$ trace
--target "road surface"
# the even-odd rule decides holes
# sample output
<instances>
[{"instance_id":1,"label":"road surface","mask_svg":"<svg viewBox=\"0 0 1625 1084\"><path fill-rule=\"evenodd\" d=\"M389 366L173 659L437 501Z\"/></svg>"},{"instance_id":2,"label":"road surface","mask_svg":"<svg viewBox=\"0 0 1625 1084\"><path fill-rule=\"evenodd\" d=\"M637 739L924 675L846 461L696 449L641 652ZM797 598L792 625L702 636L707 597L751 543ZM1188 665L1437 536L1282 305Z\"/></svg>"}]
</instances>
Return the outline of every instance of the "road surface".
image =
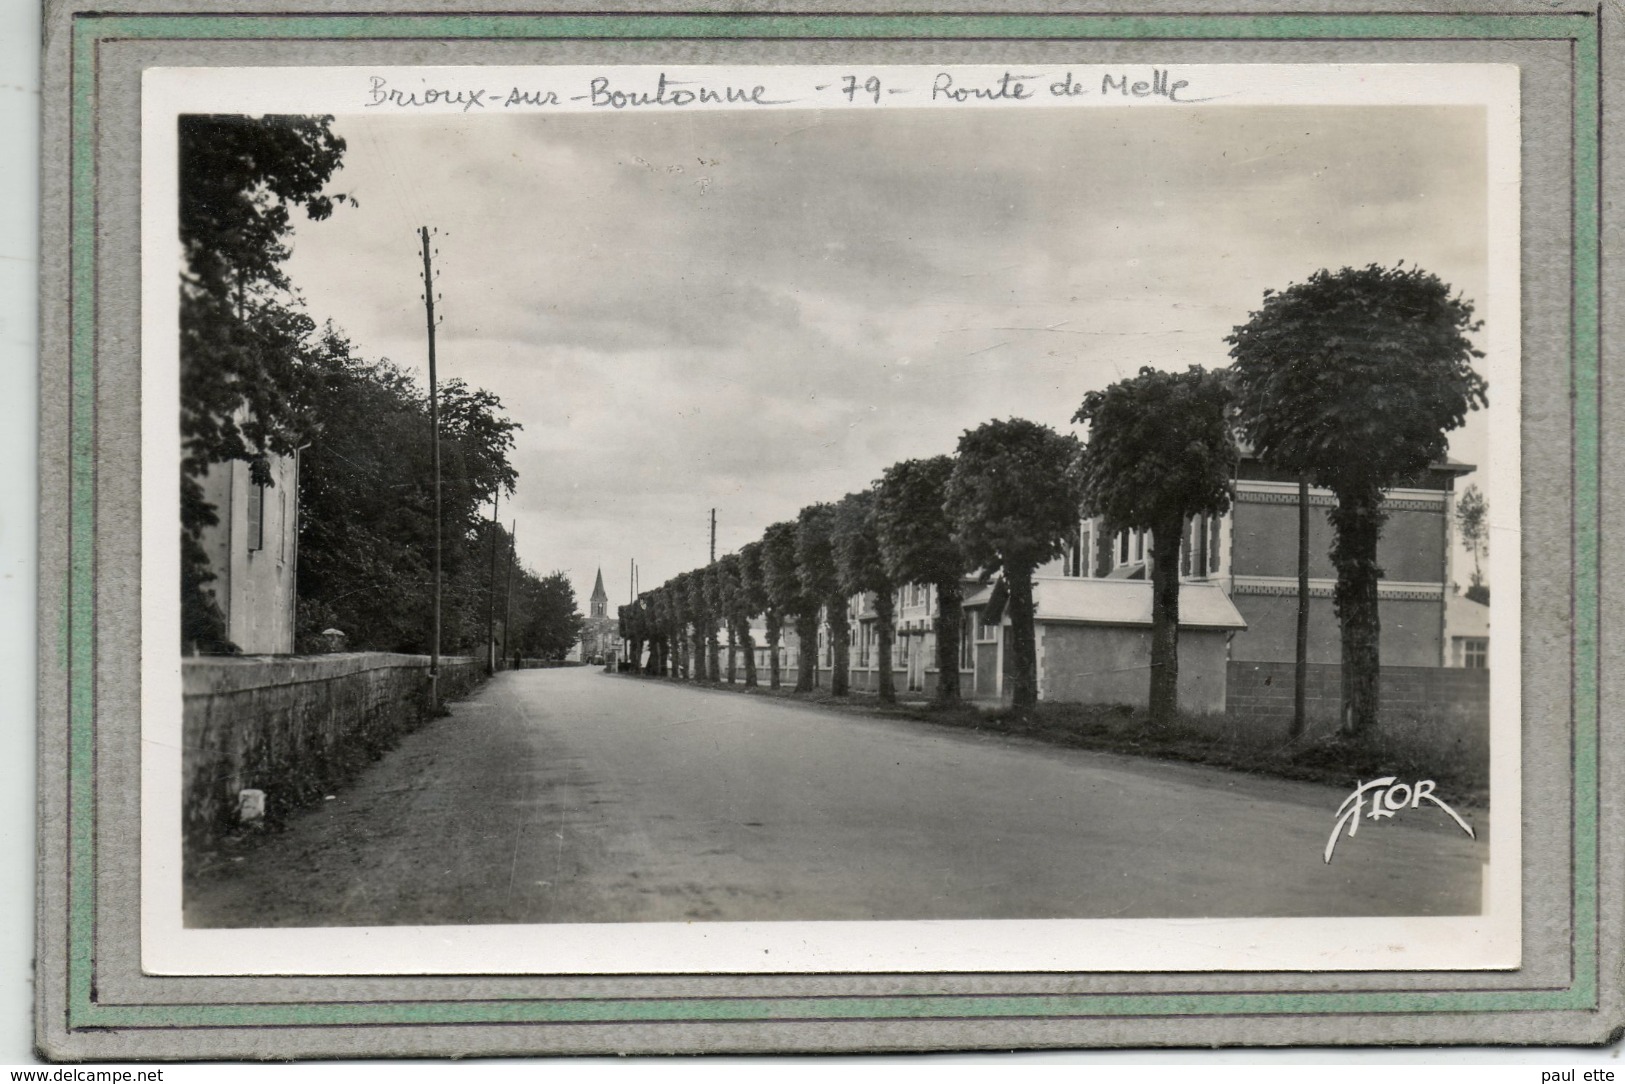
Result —
<instances>
[{"instance_id":1,"label":"road surface","mask_svg":"<svg viewBox=\"0 0 1625 1084\"><path fill-rule=\"evenodd\" d=\"M1340 842L1330 866L1321 857L1345 790L1045 745L1019 738L856 714L579 668L505 672L442 718L413 734L348 788L187 886L186 923L193 926L300 926L638 921L1307 916L1477 913L1485 846L1427 807L1373 823Z\"/></svg>"}]
</instances>

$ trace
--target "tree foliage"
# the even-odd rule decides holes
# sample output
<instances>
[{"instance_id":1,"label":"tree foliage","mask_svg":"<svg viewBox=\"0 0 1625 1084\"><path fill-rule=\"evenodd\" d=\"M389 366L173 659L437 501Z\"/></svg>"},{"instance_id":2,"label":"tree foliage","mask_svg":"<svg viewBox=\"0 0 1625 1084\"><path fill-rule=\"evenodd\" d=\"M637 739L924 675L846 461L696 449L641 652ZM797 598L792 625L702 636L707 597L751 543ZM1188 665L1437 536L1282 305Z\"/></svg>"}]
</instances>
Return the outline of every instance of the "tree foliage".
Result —
<instances>
[{"instance_id":1,"label":"tree foliage","mask_svg":"<svg viewBox=\"0 0 1625 1084\"><path fill-rule=\"evenodd\" d=\"M1025 709L1038 701L1032 579L1034 569L1061 553L1065 542L1077 528L1081 498L1078 441L1044 426L1024 419L993 420L962 435L955 464L946 488L946 508L954 526L954 537L971 565L987 576L1002 572L1009 591L1011 635L1007 661L1015 707Z\"/></svg>"},{"instance_id":2,"label":"tree foliage","mask_svg":"<svg viewBox=\"0 0 1625 1084\"><path fill-rule=\"evenodd\" d=\"M234 459L247 461L256 484L271 484L267 454L292 454L302 428L293 401L298 369L314 326L294 307L281 266L297 208L316 221L327 217L339 199L323 191L342 160L344 141L330 133L331 117L267 117L184 115L178 120L179 230L184 262L180 279L181 599L183 645L230 651L223 618L206 587L214 579L201 543L201 531L218 523L217 511L204 497L200 479L212 464Z\"/></svg>"},{"instance_id":3,"label":"tree foliage","mask_svg":"<svg viewBox=\"0 0 1625 1084\"><path fill-rule=\"evenodd\" d=\"M881 549L876 507L877 499L874 490L850 493L836 505L833 527L833 549L842 592L847 595L873 595L876 617L878 696L883 703L895 701L894 676L892 672L892 649L894 638L894 595L896 585L887 573Z\"/></svg>"},{"instance_id":4,"label":"tree foliage","mask_svg":"<svg viewBox=\"0 0 1625 1084\"><path fill-rule=\"evenodd\" d=\"M1456 523L1463 543L1472 557L1474 564L1467 596L1481 602L1487 601L1488 589L1483 576L1482 561L1488 557L1489 547L1488 503L1477 484L1470 484L1458 500L1456 508Z\"/></svg>"},{"instance_id":5,"label":"tree foliage","mask_svg":"<svg viewBox=\"0 0 1625 1084\"><path fill-rule=\"evenodd\" d=\"M963 618L961 581L970 564L955 537L955 525L947 509L947 488L955 466L954 458L946 455L894 463L876 484L875 516L882 561L888 575L897 584L923 583L932 585L937 597L937 613L934 623L938 676L936 699L947 704L959 700L958 652Z\"/></svg>"},{"instance_id":6,"label":"tree foliage","mask_svg":"<svg viewBox=\"0 0 1625 1084\"><path fill-rule=\"evenodd\" d=\"M1149 706L1153 724L1171 723L1177 710L1179 591L1179 548L1187 520L1194 515L1220 515L1229 509L1237 451L1229 417L1231 394L1225 377L1194 366L1179 374L1144 367L1137 376L1088 393L1072 420L1089 426L1089 436L1079 461L1083 514L1102 517L1111 531L1132 527L1153 533L1153 618Z\"/></svg>"},{"instance_id":7,"label":"tree foliage","mask_svg":"<svg viewBox=\"0 0 1625 1084\"><path fill-rule=\"evenodd\" d=\"M1266 292L1262 307L1228 337L1242 430L1262 460L1332 490L1339 502L1330 515L1336 538L1331 555L1339 576L1334 599L1342 630L1343 730L1355 736L1376 727L1379 640L1377 544L1385 517L1381 509L1382 491L1417 477L1447 452L1447 433L1463 424L1467 413L1487 403L1487 385L1471 364L1482 356L1468 337L1480 328L1471 303L1422 268L1371 266L1319 272L1281 292Z\"/></svg>"},{"instance_id":8,"label":"tree foliage","mask_svg":"<svg viewBox=\"0 0 1625 1084\"><path fill-rule=\"evenodd\" d=\"M301 454L299 478L301 521L298 567L299 636L308 646L325 627L340 627L357 648L427 652L432 628L432 567L435 530L431 430L426 396L411 375L389 362L360 359L342 336L328 328L321 345L304 363L299 397L309 445ZM519 425L503 416L498 397L453 380L441 390L443 586L442 650L453 653L475 649L484 642L489 592L495 590L498 616L503 610L505 556L493 585L489 557L495 531L497 552L506 555L512 539L484 516L484 506L500 491L512 492L518 477L508 460Z\"/></svg>"},{"instance_id":9,"label":"tree foliage","mask_svg":"<svg viewBox=\"0 0 1625 1084\"><path fill-rule=\"evenodd\" d=\"M822 606L831 646L832 668L830 690L832 695L846 695L849 690L849 627L847 594L836 562L835 541L836 510L833 504L819 503L802 509L797 520L797 563L803 589L807 596Z\"/></svg>"},{"instance_id":10,"label":"tree foliage","mask_svg":"<svg viewBox=\"0 0 1625 1084\"><path fill-rule=\"evenodd\" d=\"M578 641L584 618L580 613L573 585L565 573L558 570L541 577L522 569L515 583L515 591L512 640L508 648L511 653L516 648L526 657L554 660L563 659Z\"/></svg>"}]
</instances>

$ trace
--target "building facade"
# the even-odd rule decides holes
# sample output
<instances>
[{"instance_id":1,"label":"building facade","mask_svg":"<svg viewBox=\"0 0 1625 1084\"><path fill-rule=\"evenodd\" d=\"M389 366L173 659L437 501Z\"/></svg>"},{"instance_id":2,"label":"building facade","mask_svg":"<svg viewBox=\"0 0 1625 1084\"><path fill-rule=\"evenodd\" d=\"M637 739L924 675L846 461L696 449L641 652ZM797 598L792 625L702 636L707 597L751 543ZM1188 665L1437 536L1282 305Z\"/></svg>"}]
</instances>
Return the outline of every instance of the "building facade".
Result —
<instances>
[{"instance_id":1,"label":"building facade","mask_svg":"<svg viewBox=\"0 0 1625 1084\"><path fill-rule=\"evenodd\" d=\"M212 465L200 480L204 497L216 508L219 522L202 532L201 541L215 579L207 585L225 619L228 639L246 654L286 654L294 651L298 530L298 482L299 456L270 456L268 486L254 483L247 462L232 460Z\"/></svg>"}]
</instances>

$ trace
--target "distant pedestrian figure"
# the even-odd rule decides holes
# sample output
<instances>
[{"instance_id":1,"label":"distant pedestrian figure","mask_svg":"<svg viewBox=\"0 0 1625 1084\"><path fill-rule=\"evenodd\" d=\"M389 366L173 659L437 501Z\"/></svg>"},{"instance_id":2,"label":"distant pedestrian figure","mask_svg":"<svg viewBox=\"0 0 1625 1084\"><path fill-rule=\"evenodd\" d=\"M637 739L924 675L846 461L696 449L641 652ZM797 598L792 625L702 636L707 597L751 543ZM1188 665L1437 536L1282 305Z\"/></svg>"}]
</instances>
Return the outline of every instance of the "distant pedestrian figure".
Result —
<instances>
[{"instance_id":1,"label":"distant pedestrian figure","mask_svg":"<svg viewBox=\"0 0 1625 1084\"><path fill-rule=\"evenodd\" d=\"M330 628L323 631L321 635L325 644L325 650L329 653L343 652L346 648L347 636L342 630L335 628Z\"/></svg>"},{"instance_id":2,"label":"distant pedestrian figure","mask_svg":"<svg viewBox=\"0 0 1625 1084\"><path fill-rule=\"evenodd\" d=\"M520 651L516 649L513 658L513 669L517 670L522 668L522 659Z\"/></svg>"}]
</instances>

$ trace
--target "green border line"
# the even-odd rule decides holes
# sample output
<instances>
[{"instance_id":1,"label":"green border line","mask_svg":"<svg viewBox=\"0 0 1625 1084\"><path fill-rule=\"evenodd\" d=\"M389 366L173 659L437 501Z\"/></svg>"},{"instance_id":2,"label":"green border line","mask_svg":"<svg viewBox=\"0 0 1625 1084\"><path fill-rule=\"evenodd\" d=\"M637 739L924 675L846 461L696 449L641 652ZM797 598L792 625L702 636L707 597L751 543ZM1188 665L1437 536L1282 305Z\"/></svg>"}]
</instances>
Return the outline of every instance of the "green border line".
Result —
<instances>
[{"instance_id":1,"label":"green border line","mask_svg":"<svg viewBox=\"0 0 1625 1084\"><path fill-rule=\"evenodd\" d=\"M759 1021L1388 1013L1466 1013L1595 1009L1599 990L1597 866L1599 375L1599 201L1600 39L1596 18L1586 14L1488 15L695 15L109 15L76 13L72 23L69 575L63 613L69 661L69 882L68 1027L102 1028ZM774 997L638 999L545 999L506 1002L402 1001L365 1003L98 1005L94 997L95 884L94 791L95 528L96 44L117 38L149 40L448 39L874 39L1138 40L1557 39L1574 42L1573 435L1575 493L1573 957L1571 986L1563 990L1392 993Z\"/></svg>"}]
</instances>

